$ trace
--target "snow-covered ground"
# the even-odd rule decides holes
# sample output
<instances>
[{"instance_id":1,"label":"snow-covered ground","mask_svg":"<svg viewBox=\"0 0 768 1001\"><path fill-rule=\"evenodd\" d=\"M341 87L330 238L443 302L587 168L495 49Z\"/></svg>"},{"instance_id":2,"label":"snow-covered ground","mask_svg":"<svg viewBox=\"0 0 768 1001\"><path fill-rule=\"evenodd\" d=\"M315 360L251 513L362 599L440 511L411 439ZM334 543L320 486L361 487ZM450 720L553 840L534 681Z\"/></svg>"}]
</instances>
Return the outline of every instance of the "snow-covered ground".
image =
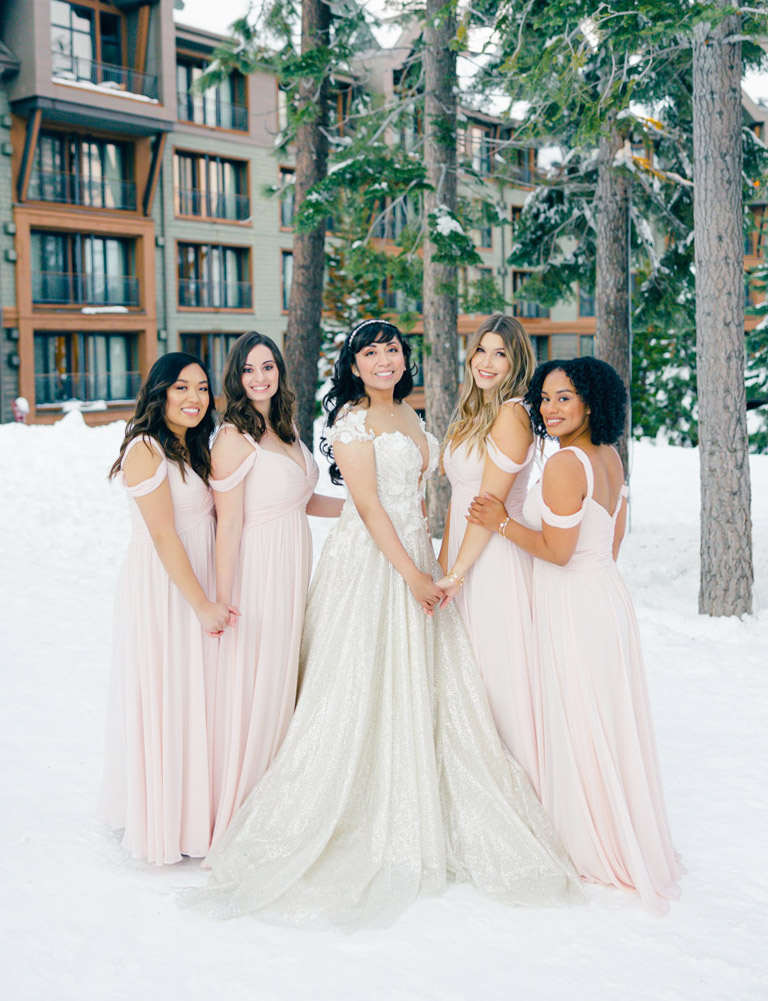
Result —
<instances>
[{"instance_id":1,"label":"snow-covered ground","mask_svg":"<svg viewBox=\"0 0 768 1001\"><path fill-rule=\"evenodd\" d=\"M166 868L131 862L94 818L101 765L113 583L128 535L127 502L105 477L121 441L122 424L87 430L77 412L52 427L0 426L0 582L2 694L0 701L0 938L2 995L12 1001L201 1001L209 999L276 1001L540 1001L679 1001L757 1001L768 997L768 863L766 666L768 662L768 455L752 459L758 612L743 621L706 619L696 615L698 560L698 457L695 451L639 444L633 452L632 531L620 560L640 616L673 837L687 867L682 899L665 918L652 917L621 892L593 889L589 907L558 910L513 910L488 902L468 887L452 887L441 899L420 901L388 931L342 934L275 929L247 918L222 924L176 906L175 891L205 878L194 861ZM325 525L314 523L318 545Z\"/></svg>"}]
</instances>

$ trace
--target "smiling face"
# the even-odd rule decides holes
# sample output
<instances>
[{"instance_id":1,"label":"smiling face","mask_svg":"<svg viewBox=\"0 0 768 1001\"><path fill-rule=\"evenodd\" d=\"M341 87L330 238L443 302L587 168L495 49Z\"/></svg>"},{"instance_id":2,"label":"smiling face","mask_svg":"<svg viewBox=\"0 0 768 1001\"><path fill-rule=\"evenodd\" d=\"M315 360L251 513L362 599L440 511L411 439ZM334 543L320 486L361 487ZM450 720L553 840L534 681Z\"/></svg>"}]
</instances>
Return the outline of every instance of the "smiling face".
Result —
<instances>
[{"instance_id":1,"label":"smiling face","mask_svg":"<svg viewBox=\"0 0 768 1001\"><path fill-rule=\"evenodd\" d=\"M542 386L540 410L548 434L554 437L574 439L589 429L589 411L570 380L562 370L556 369L547 374Z\"/></svg>"},{"instance_id":2,"label":"smiling face","mask_svg":"<svg viewBox=\"0 0 768 1001\"><path fill-rule=\"evenodd\" d=\"M375 391L393 392L395 387L405 372L405 359L400 341L396 337L389 341L374 341L356 353L352 372L359 377L368 391Z\"/></svg>"},{"instance_id":3,"label":"smiling face","mask_svg":"<svg viewBox=\"0 0 768 1001\"><path fill-rule=\"evenodd\" d=\"M498 333L489 332L484 334L470 361L470 368L474 382L483 392L486 397L492 395L498 388L509 373L511 366L505 350L504 340Z\"/></svg>"},{"instance_id":4,"label":"smiling face","mask_svg":"<svg viewBox=\"0 0 768 1001\"><path fill-rule=\"evenodd\" d=\"M196 427L204 418L210 406L210 395L208 381L202 367L197 364L190 364L182 369L174 383L166 389L165 423L174 434L183 439L187 429Z\"/></svg>"},{"instance_id":5,"label":"smiling face","mask_svg":"<svg viewBox=\"0 0 768 1001\"><path fill-rule=\"evenodd\" d=\"M277 363L272 352L266 345L258 344L251 349L246 358L242 371L241 382L247 397L256 409L268 411L270 401L278 391L279 383L279 372Z\"/></svg>"}]
</instances>

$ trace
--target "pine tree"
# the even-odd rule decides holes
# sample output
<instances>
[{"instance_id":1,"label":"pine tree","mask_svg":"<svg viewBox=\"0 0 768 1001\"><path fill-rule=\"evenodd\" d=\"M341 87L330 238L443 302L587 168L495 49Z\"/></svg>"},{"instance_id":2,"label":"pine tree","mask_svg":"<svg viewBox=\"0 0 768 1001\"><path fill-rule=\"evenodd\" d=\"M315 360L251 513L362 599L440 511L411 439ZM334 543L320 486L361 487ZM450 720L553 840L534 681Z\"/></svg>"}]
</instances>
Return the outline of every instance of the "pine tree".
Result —
<instances>
[{"instance_id":1,"label":"pine tree","mask_svg":"<svg viewBox=\"0 0 768 1001\"><path fill-rule=\"evenodd\" d=\"M284 348L286 361L297 400L298 421L303 441L312 449L316 408L317 374L321 350L326 217L301 212L327 175L330 126L329 104L334 73L346 68L361 38L367 39L363 12L353 0L301 0L299 7L290 0L270 0L254 22L250 14L232 24L233 39L215 53L215 59L200 82L201 89L217 83L235 68L247 74L264 65L273 69L286 96L288 127L277 146L281 151L292 144L296 157L294 204L297 215L304 225L297 225L294 240L294 264ZM295 37L300 23L300 50L296 52Z\"/></svg>"},{"instance_id":2,"label":"pine tree","mask_svg":"<svg viewBox=\"0 0 768 1001\"><path fill-rule=\"evenodd\" d=\"M711 615L739 615L751 612L753 577L749 471L744 370L744 295L742 185L741 17L727 5L714 23L699 22L693 30L693 136L694 140L696 296L701 497L701 571L699 611Z\"/></svg>"}]
</instances>

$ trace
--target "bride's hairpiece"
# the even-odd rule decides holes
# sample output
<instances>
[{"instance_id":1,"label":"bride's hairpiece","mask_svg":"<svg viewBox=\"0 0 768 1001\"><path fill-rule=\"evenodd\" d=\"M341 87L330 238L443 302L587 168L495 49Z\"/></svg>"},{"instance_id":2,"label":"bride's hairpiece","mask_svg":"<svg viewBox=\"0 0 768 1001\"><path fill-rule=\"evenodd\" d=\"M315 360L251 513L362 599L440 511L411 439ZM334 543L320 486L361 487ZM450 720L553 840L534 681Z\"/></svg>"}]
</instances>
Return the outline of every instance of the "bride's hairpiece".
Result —
<instances>
[{"instance_id":1,"label":"bride's hairpiece","mask_svg":"<svg viewBox=\"0 0 768 1001\"><path fill-rule=\"evenodd\" d=\"M346 341L347 345L351 345L352 340L357 333L367 325L372 324L377 324L394 328L395 330L399 330L395 325L388 321L374 318L370 318L362 321L353 328L349 334Z\"/></svg>"}]
</instances>

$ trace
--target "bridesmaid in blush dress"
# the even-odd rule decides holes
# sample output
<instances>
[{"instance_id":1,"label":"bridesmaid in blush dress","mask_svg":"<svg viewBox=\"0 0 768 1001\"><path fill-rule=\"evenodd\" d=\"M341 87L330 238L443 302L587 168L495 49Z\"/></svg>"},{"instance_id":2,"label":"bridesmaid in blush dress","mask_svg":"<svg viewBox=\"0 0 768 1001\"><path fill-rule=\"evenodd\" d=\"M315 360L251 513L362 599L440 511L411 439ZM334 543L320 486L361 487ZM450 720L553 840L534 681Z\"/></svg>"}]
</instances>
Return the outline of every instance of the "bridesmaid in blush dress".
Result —
<instances>
[{"instance_id":1,"label":"bridesmaid in blush dress","mask_svg":"<svg viewBox=\"0 0 768 1001\"><path fill-rule=\"evenodd\" d=\"M133 535L118 578L115 605L113 659L108 718L107 749L101 801L101 815L112 828L124 829L123 844L135 857L158 863L175 863L183 855L206 856L210 842L212 814L210 799L206 707L215 667L216 643L205 634L219 635L237 614L235 609L208 599L213 593L214 508L207 482L210 471L209 441L213 425L208 375L197 358L183 353L169 353L155 363L139 393L135 413L127 425L124 442L109 476L120 478L130 498Z\"/></svg>"},{"instance_id":2,"label":"bridesmaid in blush dress","mask_svg":"<svg viewBox=\"0 0 768 1001\"><path fill-rule=\"evenodd\" d=\"M444 444L443 463L453 491L439 559L445 577L437 583L456 603L469 635L487 692L496 727L505 745L525 770L534 788L538 791L538 763L530 679L533 643L530 595L533 558L495 533L465 521L473 497L484 491L506 498L507 509L520 518L534 456L534 438L528 413L521 401L535 368L535 358L528 335L516 319L495 313L482 323L468 344L462 396Z\"/></svg>"},{"instance_id":3,"label":"bridesmaid in blush dress","mask_svg":"<svg viewBox=\"0 0 768 1001\"><path fill-rule=\"evenodd\" d=\"M527 396L536 433L557 438L561 449L546 462L542 479L529 494L523 512L532 529L511 518L501 502L486 493L474 500L470 521L498 531L534 556L533 609L536 644L534 667L541 798L578 870L585 880L633 890L648 908L662 913L679 894L680 866L672 846L665 809L636 618L630 598L615 562L624 531L626 490L621 459L612 445L625 428L626 391L615 371L603 361L586 357L539 366Z\"/></svg>"},{"instance_id":4,"label":"bridesmaid in blush dress","mask_svg":"<svg viewBox=\"0 0 768 1001\"><path fill-rule=\"evenodd\" d=\"M213 795L216 806L213 844L221 837L238 808L266 772L284 737L295 706L300 642L312 560L312 547L307 515L338 517L344 501L314 493L319 473L313 457L300 440L293 420L294 397L288 386L284 360L273 340L254 331L242 335L231 349L224 371L225 419L212 449L213 477L211 481L218 518L216 537L216 584L219 601L236 604L242 613L236 628L222 637L219 655L212 737Z\"/></svg>"}]
</instances>

